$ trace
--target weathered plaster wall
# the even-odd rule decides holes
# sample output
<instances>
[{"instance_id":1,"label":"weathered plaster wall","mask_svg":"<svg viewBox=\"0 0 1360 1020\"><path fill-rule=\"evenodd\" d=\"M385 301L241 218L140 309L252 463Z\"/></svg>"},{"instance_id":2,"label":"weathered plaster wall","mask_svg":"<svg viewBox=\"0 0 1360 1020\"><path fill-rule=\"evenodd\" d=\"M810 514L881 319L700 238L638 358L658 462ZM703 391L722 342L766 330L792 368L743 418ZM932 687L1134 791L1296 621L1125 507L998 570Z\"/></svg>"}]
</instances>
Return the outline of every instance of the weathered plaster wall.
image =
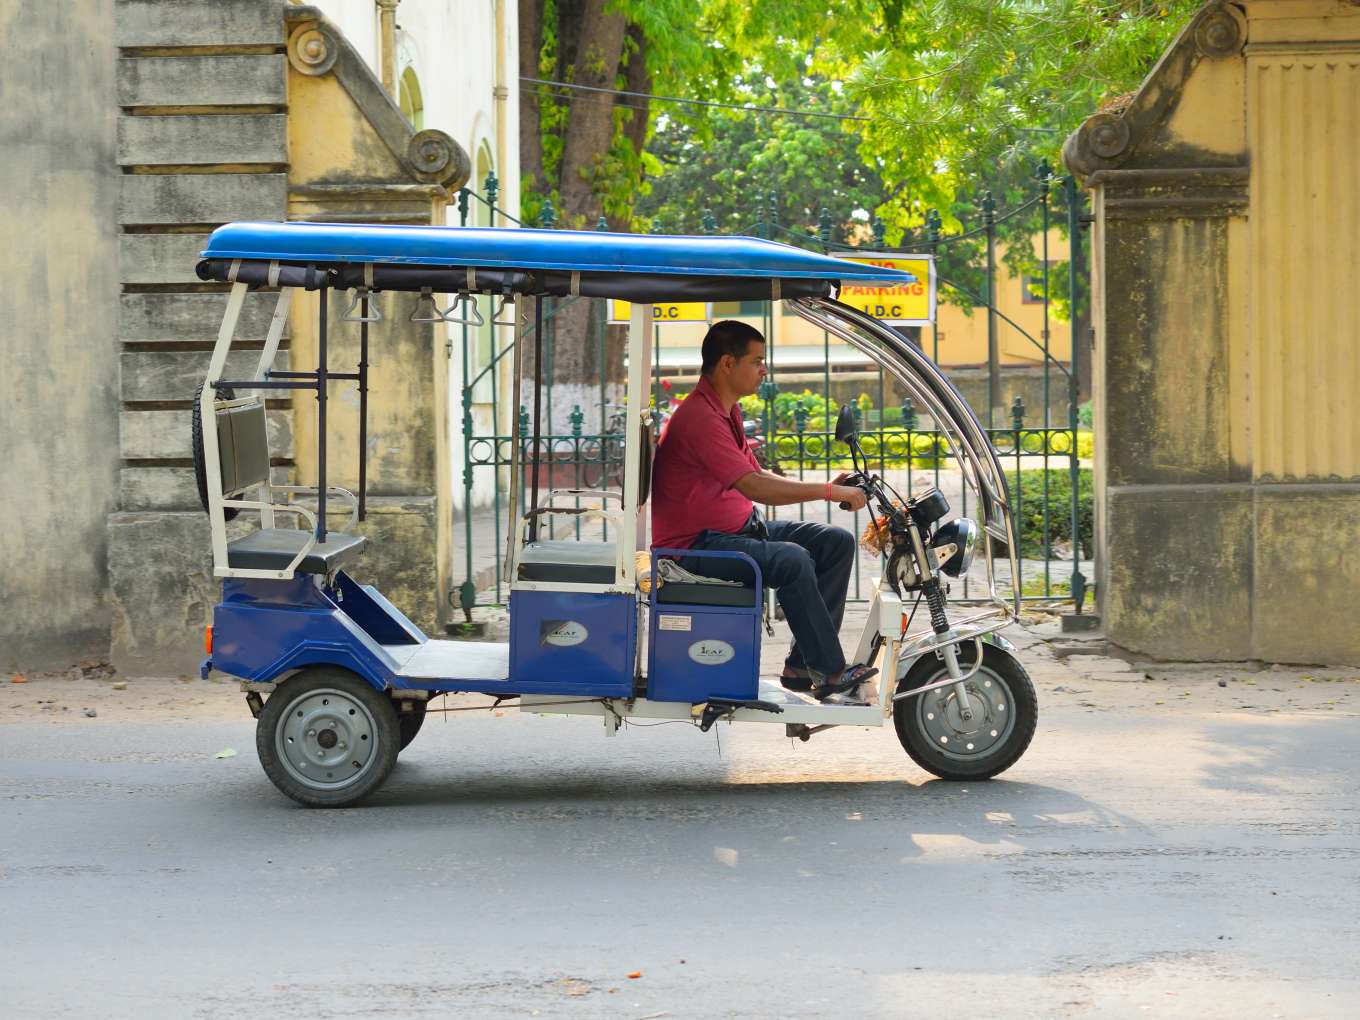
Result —
<instances>
[{"instance_id":1,"label":"weathered plaster wall","mask_svg":"<svg viewBox=\"0 0 1360 1020\"><path fill-rule=\"evenodd\" d=\"M0 121L0 197L7 241L0 250L0 275L5 281L5 311L0 324L0 461L5 467L0 480L0 669L59 667L85 657L106 655L109 613L104 596L106 584L104 519L116 500L118 468L118 359L111 328L118 314L117 238L111 212L117 203L115 109L108 99L114 90L113 11L107 0L71 0L61 3L0 4L0 39L5 40L0 86L6 110Z\"/></svg>"},{"instance_id":2,"label":"weathered plaster wall","mask_svg":"<svg viewBox=\"0 0 1360 1020\"><path fill-rule=\"evenodd\" d=\"M122 672L182 674L195 669L219 584L211 576L207 519L198 503L189 451L189 400L202 379L225 305L226 285L200 282L192 269L211 228L242 218L427 223L443 214L447 187L465 179L467 156L439 130L415 133L343 37L312 8L270 0L239 0L225 7L214 0L118 0L118 158L124 170L120 204L122 294L116 319L122 350L122 406L118 418L122 459L121 506L108 519L112 659ZM356 567L356 575L379 586L427 630L438 627L447 567L447 488L439 489L440 436L444 426L439 377L446 360L441 344L437 362L429 328L407 322L414 301L383 295L387 319L373 330L370 387L369 520L357 528L376 540ZM278 394L269 401L271 459L280 480L316 484L315 396ZM331 386L329 485L357 487L357 393L353 382ZM316 293L297 295L277 367L312 369L317 364ZM249 294L235 335L235 375L250 377L278 296L272 292ZM329 366L335 371L352 370L358 360L358 327L340 322L349 296L331 294ZM232 525L232 536L259 525L249 513Z\"/></svg>"},{"instance_id":3,"label":"weathered plaster wall","mask_svg":"<svg viewBox=\"0 0 1360 1020\"><path fill-rule=\"evenodd\" d=\"M1359 254L1360 4L1335 0L1258 0L1205 5L1125 109L1095 114L1066 143L1065 158L1093 192L1096 350L1097 538L1101 560L1099 596L1108 634L1119 645L1166 658L1360 663L1360 617L1353 608L1360 538L1360 290L1351 281Z\"/></svg>"}]
</instances>

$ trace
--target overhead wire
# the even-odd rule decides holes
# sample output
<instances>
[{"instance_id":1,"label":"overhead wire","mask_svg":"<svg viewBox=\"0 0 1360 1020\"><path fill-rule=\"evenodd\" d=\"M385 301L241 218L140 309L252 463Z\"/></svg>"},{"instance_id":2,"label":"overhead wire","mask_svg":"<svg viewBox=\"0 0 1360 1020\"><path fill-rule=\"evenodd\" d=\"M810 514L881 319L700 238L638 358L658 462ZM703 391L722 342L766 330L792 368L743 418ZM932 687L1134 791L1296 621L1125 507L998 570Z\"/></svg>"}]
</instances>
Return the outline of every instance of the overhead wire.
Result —
<instances>
[{"instance_id":1,"label":"overhead wire","mask_svg":"<svg viewBox=\"0 0 1360 1020\"><path fill-rule=\"evenodd\" d=\"M649 93L583 85L574 83L520 76L521 83L552 88L563 88L581 92L645 99L650 101L724 109L746 112L787 116L867 122L873 119L865 116L817 111L802 111L779 107L761 107L741 104L667 96Z\"/></svg>"}]
</instances>

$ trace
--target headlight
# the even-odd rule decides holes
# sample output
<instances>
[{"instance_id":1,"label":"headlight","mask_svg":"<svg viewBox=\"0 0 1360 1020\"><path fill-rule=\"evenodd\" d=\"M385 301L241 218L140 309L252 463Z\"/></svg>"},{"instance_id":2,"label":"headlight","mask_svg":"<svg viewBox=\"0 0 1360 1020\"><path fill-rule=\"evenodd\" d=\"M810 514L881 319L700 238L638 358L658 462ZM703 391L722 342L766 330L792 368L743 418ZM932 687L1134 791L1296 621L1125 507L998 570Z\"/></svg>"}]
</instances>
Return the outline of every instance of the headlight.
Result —
<instances>
[{"instance_id":1,"label":"headlight","mask_svg":"<svg viewBox=\"0 0 1360 1020\"><path fill-rule=\"evenodd\" d=\"M956 578L964 574L971 565L978 536L978 527L971 519L959 518L939 527L930 544L936 550L942 572Z\"/></svg>"}]
</instances>

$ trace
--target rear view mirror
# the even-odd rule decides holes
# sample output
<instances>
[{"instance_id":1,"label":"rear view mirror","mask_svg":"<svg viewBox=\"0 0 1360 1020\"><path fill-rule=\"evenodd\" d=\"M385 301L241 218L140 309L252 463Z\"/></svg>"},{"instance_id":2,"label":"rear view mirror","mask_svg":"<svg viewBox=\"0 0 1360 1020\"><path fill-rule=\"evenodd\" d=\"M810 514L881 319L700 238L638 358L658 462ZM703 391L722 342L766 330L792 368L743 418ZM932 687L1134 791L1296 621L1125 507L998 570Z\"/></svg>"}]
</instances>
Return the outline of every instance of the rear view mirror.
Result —
<instances>
[{"instance_id":1,"label":"rear view mirror","mask_svg":"<svg viewBox=\"0 0 1360 1020\"><path fill-rule=\"evenodd\" d=\"M842 405L835 427L835 440L846 442L855 437L857 430L853 411L849 405Z\"/></svg>"}]
</instances>

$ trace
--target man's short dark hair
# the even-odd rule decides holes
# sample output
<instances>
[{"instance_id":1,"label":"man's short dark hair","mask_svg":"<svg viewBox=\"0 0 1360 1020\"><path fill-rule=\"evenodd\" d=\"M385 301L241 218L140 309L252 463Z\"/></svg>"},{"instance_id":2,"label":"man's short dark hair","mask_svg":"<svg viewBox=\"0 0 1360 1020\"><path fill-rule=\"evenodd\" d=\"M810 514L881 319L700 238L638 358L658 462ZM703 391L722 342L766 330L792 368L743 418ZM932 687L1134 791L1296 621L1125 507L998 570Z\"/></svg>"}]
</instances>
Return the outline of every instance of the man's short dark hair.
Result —
<instances>
[{"instance_id":1,"label":"man's short dark hair","mask_svg":"<svg viewBox=\"0 0 1360 1020\"><path fill-rule=\"evenodd\" d=\"M723 356L730 355L739 360L745 355L748 345L753 342L765 343L765 339L759 330L744 322L737 320L721 320L712 325L705 336L701 346L702 358L702 374L707 375L711 374Z\"/></svg>"}]
</instances>

